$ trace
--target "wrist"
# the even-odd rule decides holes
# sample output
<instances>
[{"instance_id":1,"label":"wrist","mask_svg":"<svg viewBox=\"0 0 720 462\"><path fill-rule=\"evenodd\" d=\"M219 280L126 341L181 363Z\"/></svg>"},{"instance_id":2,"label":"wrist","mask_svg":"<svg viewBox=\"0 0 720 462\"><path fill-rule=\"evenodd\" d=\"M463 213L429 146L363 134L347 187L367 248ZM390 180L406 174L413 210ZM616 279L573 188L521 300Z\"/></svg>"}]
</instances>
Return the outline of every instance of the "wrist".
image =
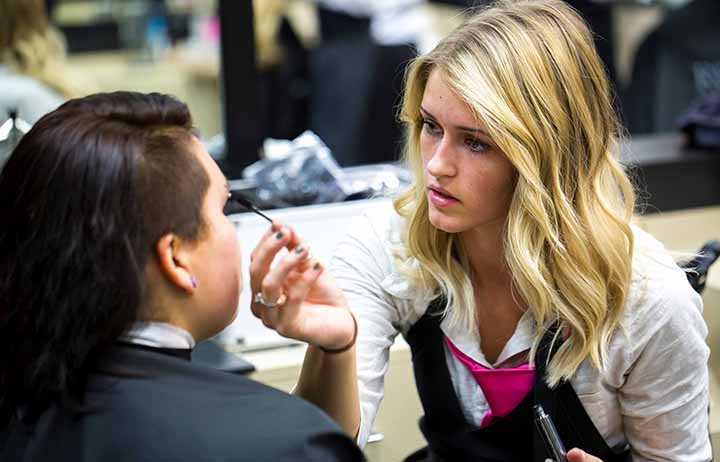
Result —
<instances>
[{"instance_id":1,"label":"wrist","mask_svg":"<svg viewBox=\"0 0 720 462\"><path fill-rule=\"evenodd\" d=\"M350 315L351 320L352 318L353 331L352 336L350 340L343 343L336 347L318 346L321 351L327 354L338 354L343 353L351 349L355 344L357 339L358 331L358 324L356 318L352 312L349 309L345 311Z\"/></svg>"}]
</instances>

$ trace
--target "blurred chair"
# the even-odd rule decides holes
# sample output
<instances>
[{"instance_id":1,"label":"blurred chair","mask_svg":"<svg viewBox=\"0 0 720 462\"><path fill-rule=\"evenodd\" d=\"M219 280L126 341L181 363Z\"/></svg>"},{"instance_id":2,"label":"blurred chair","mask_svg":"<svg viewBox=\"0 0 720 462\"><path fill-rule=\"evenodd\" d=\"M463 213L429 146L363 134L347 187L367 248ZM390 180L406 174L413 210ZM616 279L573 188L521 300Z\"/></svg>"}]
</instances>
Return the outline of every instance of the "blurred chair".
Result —
<instances>
[{"instance_id":1,"label":"blurred chair","mask_svg":"<svg viewBox=\"0 0 720 462\"><path fill-rule=\"evenodd\" d=\"M705 288L707 274L710 268L720 256L720 240L711 240L704 244L702 248L697 253L696 257L689 261L680 263L680 266L687 271L687 278L691 285L698 293L702 293Z\"/></svg>"}]
</instances>

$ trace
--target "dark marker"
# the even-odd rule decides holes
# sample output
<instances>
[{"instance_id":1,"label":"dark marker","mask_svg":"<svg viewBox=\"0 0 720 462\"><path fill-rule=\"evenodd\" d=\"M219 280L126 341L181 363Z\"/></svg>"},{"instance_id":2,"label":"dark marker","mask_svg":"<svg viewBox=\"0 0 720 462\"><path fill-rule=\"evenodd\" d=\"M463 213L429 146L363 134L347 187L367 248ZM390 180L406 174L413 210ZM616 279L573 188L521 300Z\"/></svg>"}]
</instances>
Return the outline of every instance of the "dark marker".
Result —
<instances>
[{"instance_id":1,"label":"dark marker","mask_svg":"<svg viewBox=\"0 0 720 462\"><path fill-rule=\"evenodd\" d=\"M567 454L564 446L549 415L547 415L541 405L535 405L533 409L535 417L535 422L547 446L551 453L553 460L557 462L567 462Z\"/></svg>"}]
</instances>

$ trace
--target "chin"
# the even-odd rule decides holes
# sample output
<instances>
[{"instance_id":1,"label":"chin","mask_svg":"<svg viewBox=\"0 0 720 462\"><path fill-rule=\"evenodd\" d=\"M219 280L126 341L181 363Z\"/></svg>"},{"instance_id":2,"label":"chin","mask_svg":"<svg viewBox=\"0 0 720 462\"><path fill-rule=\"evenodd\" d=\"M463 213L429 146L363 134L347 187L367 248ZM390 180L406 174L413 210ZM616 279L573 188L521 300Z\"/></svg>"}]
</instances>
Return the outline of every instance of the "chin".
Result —
<instances>
[{"instance_id":1,"label":"chin","mask_svg":"<svg viewBox=\"0 0 720 462\"><path fill-rule=\"evenodd\" d=\"M226 325L226 327L236 320L237 316L239 312L239 301L232 313L231 319L230 320Z\"/></svg>"},{"instance_id":2,"label":"chin","mask_svg":"<svg viewBox=\"0 0 720 462\"><path fill-rule=\"evenodd\" d=\"M226 308L218 312L217 325L215 326L217 331L216 334L220 332L230 325L237 317L239 310L239 301L231 305L232 304L228 304Z\"/></svg>"},{"instance_id":3,"label":"chin","mask_svg":"<svg viewBox=\"0 0 720 462\"><path fill-rule=\"evenodd\" d=\"M431 210L429 214L429 220L432 225L436 228L447 233L451 233L452 234L462 232L466 230L466 227L464 226L455 219L446 215L435 212Z\"/></svg>"}]
</instances>

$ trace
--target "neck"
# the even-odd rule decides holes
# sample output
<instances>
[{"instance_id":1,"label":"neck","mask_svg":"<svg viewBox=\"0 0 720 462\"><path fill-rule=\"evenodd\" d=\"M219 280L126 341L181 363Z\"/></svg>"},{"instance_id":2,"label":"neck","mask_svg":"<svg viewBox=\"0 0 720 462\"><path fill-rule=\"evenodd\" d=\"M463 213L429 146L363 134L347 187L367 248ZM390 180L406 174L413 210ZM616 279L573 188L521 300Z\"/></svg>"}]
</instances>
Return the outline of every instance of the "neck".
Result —
<instances>
[{"instance_id":1,"label":"neck","mask_svg":"<svg viewBox=\"0 0 720 462\"><path fill-rule=\"evenodd\" d=\"M476 289L488 286L507 286L513 280L505 261L502 229L489 230L485 229L473 229L463 233L460 237L473 274L473 282Z\"/></svg>"}]
</instances>

